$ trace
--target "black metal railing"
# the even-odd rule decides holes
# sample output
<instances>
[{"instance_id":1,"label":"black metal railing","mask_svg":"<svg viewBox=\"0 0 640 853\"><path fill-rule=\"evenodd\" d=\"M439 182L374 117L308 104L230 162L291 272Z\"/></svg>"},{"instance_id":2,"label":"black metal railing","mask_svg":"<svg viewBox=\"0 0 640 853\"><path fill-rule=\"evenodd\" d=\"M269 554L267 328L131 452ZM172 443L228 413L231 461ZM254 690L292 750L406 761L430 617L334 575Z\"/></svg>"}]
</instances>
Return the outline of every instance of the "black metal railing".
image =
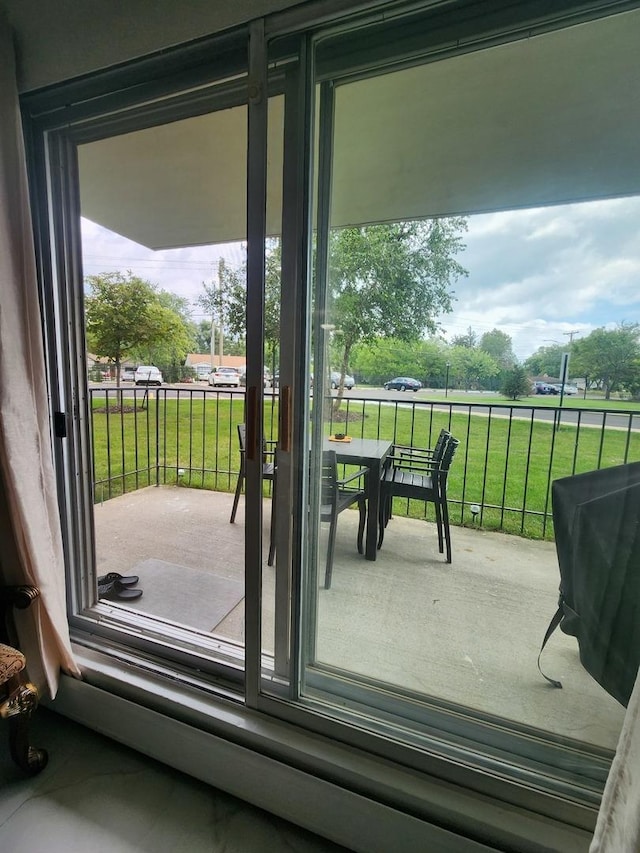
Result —
<instances>
[{"instance_id":1,"label":"black metal railing","mask_svg":"<svg viewBox=\"0 0 640 853\"><path fill-rule=\"evenodd\" d=\"M377 400L347 395L338 411L333 413L332 400L326 399L327 432L347 432L352 436L377 438L422 447L432 447L442 426L450 430L461 442L449 476L449 500L453 523L475 525L537 538L551 537L551 483L557 478L640 459L640 414L630 410L605 411L593 408L552 408L532 404L458 403L441 400ZM103 387L90 389L92 424L95 501L101 501L147 485L172 484L223 491L234 490L240 461L236 425L244 420L244 390L225 391L200 387L147 389ZM266 437L277 438L278 396L267 392L264 404L264 426ZM425 505L407 501L393 512L425 518Z\"/></svg>"}]
</instances>

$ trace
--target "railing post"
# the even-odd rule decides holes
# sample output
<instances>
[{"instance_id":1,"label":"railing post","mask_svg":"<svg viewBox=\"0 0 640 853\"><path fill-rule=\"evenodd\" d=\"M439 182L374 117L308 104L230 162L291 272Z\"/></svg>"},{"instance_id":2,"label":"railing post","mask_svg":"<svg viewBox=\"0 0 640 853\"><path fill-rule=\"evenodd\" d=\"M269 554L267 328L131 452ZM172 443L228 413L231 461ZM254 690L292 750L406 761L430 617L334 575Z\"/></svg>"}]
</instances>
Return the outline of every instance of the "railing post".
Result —
<instances>
[{"instance_id":1,"label":"railing post","mask_svg":"<svg viewBox=\"0 0 640 853\"><path fill-rule=\"evenodd\" d=\"M640 416L633 410L560 409L527 403L521 412L512 405L497 403L461 403L426 400L408 405L376 398L362 398L362 420L358 432L361 437L390 438L393 442L429 446L435 423L461 434L464 448L463 464L455 472L455 481L461 480L461 494L450 498L450 503L461 506L461 522L471 502L480 506L482 524L499 517L499 529L514 529L504 520L518 515L520 532L524 533L527 520L535 520L544 536L552 518L550 499L552 479L612 464L625 464L637 458L636 440L640 431ZM95 390L89 389L89 425L92 433L99 432L93 447L101 447L100 468L92 458L94 488L107 491L105 498L113 497L113 483L121 480L123 492L127 481L125 444L132 430L135 452L135 484L139 488L138 424L137 405L130 423L120 414L121 459L119 467L112 456L114 449L111 432L113 413L109 410L110 389L101 389L97 393L105 398L105 408L96 415L93 405ZM164 423L160 417L160 395L146 390L148 401L145 411L146 448L144 486L154 483L152 472L155 464L155 486L161 485L160 467L164 468L165 483L168 439L167 395L164 389ZM228 409L229 444L226 455L220 443L224 429L220 425L220 407L216 405L214 430L208 430L209 409L206 404L209 391L204 391L202 417L202 482L206 478L208 440L213 441L212 460L213 489L218 489L218 474L226 473L226 489L231 487L231 465L229 460L223 473L221 467L222 459L231 460L232 406ZM180 446L188 441L189 471L194 465L193 394L190 390L190 424L188 438L179 423L179 396L176 400L176 465L179 473L182 456ZM501 477L493 475L501 453L505 460ZM282 413L285 424L288 418L286 392L283 388ZM348 412L355 411L356 401L352 398L345 404ZM336 423L333 419L324 427L332 432ZM150 404L156 402L154 427ZM375 417L368 415L370 405L375 407ZM152 447L155 430L155 463ZM286 432L281 432L281 440L286 440Z\"/></svg>"},{"instance_id":2,"label":"railing post","mask_svg":"<svg viewBox=\"0 0 640 853\"><path fill-rule=\"evenodd\" d=\"M155 427L156 461L156 486L159 486L160 482L159 474L160 462L160 456L159 443L160 439L159 418L159 390L156 399Z\"/></svg>"}]
</instances>

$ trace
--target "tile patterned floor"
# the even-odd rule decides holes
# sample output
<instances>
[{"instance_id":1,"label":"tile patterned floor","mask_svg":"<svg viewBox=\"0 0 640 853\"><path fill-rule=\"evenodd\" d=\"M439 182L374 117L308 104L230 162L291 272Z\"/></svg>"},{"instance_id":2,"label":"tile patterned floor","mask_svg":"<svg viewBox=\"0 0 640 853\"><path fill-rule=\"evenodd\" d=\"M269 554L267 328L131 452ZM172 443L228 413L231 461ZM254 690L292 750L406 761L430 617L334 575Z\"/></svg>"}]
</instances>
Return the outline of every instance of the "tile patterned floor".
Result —
<instances>
[{"instance_id":1,"label":"tile patterned floor","mask_svg":"<svg viewBox=\"0 0 640 853\"><path fill-rule=\"evenodd\" d=\"M340 853L343 848L118 744L44 708L39 708L33 721L34 744L48 748L50 759L46 769L34 779L27 779L10 761L7 747L0 753L0 850L9 853L132 853L262 853L266 851L289 851L293 853Z\"/></svg>"}]
</instances>

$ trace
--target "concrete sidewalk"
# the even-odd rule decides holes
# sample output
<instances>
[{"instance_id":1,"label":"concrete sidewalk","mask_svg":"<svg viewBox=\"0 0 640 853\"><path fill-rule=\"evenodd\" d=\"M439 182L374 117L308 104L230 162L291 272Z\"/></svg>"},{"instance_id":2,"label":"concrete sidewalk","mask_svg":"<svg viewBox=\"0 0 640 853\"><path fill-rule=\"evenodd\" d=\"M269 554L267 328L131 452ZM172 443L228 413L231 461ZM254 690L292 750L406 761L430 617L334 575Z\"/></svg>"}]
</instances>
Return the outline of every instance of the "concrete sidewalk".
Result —
<instances>
[{"instance_id":1,"label":"concrete sidewalk","mask_svg":"<svg viewBox=\"0 0 640 853\"><path fill-rule=\"evenodd\" d=\"M554 544L464 528L452 528L453 562L449 566L438 552L434 524L394 516L387 529L384 545L375 562L365 560L355 549L357 513L348 511L340 515L331 590L318 590L317 609L316 661L403 688L614 750L625 710L598 685L580 665L576 640L556 631L543 655L542 670L563 682L564 690L553 689L538 672L536 661L543 635L557 605L559 574ZM163 486L138 490L95 506L98 572L130 572L138 563L152 558L242 581L244 574L244 499L240 503L236 524L229 524L232 494ZM267 566L270 500L266 499L263 526L263 647L273 651L274 569ZM242 644L244 640L244 601L239 602L213 629L212 634Z\"/></svg>"}]
</instances>

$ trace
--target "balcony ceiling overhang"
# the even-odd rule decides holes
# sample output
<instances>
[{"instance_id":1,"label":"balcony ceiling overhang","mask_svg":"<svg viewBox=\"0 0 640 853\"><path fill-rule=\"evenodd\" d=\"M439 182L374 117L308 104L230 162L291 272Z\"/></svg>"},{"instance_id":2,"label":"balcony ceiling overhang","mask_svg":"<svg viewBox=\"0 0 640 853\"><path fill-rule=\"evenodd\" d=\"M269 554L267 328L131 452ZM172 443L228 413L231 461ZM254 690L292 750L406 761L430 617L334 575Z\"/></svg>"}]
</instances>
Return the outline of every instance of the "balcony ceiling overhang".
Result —
<instances>
[{"instance_id":1,"label":"balcony ceiling overhang","mask_svg":"<svg viewBox=\"0 0 640 853\"><path fill-rule=\"evenodd\" d=\"M640 193L640 61L640 12L634 11L536 37L351 82L336 88L336 101L331 223L337 226L537 206ZM231 242L246 239L246 107L236 107L82 145L79 151L83 216L152 249ZM270 100L269 123L267 232L273 236L280 232L282 192L283 98L275 97Z\"/></svg>"}]
</instances>

